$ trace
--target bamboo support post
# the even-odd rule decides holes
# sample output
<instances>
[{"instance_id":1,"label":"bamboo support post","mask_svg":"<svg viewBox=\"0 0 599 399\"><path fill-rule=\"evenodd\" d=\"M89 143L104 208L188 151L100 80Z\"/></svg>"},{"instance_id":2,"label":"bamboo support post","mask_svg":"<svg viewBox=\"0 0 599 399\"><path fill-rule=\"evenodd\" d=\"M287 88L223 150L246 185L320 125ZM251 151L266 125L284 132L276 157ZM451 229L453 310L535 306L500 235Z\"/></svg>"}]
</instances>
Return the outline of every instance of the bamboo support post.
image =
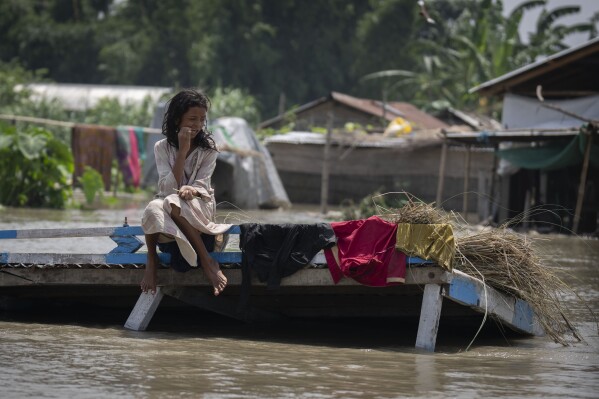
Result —
<instances>
[{"instance_id":1,"label":"bamboo support post","mask_svg":"<svg viewBox=\"0 0 599 399\"><path fill-rule=\"evenodd\" d=\"M321 213L325 215L328 211L329 178L330 176L330 151L332 135L334 114L334 109L332 108L327 115L327 130L324 149L323 152L323 160L321 182L321 199L320 203L321 207Z\"/></svg>"},{"instance_id":2,"label":"bamboo support post","mask_svg":"<svg viewBox=\"0 0 599 399\"><path fill-rule=\"evenodd\" d=\"M464 181L463 198L463 205L462 209L464 218L467 222L468 206L468 201L469 181L470 175L471 153L471 147L469 144L466 148L465 161Z\"/></svg>"},{"instance_id":3,"label":"bamboo support post","mask_svg":"<svg viewBox=\"0 0 599 399\"><path fill-rule=\"evenodd\" d=\"M590 154L592 146L593 137L597 129L594 125L590 125L588 130L586 130L588 133L588 137L586 145L578 190L578 194L573 223L573 227L572 229L574 233L578 233L580 218L584 199L588 169L590 158Z\"/></svg>"},{"instance_id":4,"label":"bamboo support post","mask_svg":"<svg viewBox=\"0 0 599 399\"><path fill-rule=\"evenodd\" d=\"M444 178L445 174L446 162L448 147L447 140L445 137L442 147L441 157L439 169L439 173L437 190L436 197L436 206L441 209L443 191L444 187Z\"/></svg>"}]
</instances>

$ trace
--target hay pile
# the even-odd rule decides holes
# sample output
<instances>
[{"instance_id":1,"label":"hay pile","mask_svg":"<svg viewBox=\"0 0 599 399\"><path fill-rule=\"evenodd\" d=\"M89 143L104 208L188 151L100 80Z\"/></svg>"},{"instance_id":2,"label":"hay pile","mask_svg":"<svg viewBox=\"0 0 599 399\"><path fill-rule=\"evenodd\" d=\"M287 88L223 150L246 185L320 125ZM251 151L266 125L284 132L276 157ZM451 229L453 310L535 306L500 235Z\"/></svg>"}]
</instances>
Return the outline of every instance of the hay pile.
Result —
<instances>
[{"instance_id":1,"label":"hay pile","mask_svg":"<svg viewBox=\"0 0 599 399\"><path fill-rule=\"evenodd\" d=\"M453 226L456 243L456 253L452 267L483 281L493 288L513 295L528 302L535 312L546 334L561 345L568 345L565 334L572 334L576 340L580 340L578 333L568 319L567 312L560 299L564 294L571 293L571 289L547 268L532 246L532 241L525 236L514 232L504 226L499 228L490 228L480 231L475 231L456 215L446 213L433 205L415 201L410 197L405 206L398 209L388 209L380 216L395 223L416 223L420 224L449 223Z\"/></svg>"},{"instance_id":2,"label":"hay pile","mask_svg":"<svg viewBox=\"0 0 599 399\"><path fill-rule=\"evenodd\" d=\"M525 236L513 232L504 227L468 234L456 237L456 256L453 263L454 268L472 276L483 280L487 284L501 291L511 294L528 302L535 312L546 334L555 341L563 345L569 344L563 335L570 333L579 341L580 338L566 315L567 311L561 302L560 297L572 290L547 268L532 246L532 241Z\"/></svg>"}]
</instances>

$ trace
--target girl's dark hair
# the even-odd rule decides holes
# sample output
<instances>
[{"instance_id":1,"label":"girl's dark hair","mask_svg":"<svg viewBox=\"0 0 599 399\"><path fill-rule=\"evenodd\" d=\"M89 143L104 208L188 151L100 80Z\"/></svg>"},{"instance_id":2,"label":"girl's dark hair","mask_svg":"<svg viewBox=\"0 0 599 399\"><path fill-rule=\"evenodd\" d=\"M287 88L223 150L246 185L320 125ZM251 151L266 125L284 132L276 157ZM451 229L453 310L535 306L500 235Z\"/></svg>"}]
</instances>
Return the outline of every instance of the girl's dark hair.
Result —
<instances>
[{"instance_id":1,"label":"girl's dark hair","mask_svg":"<svg viewBox=\"0 0 599 399\"><path fill-rule=\"evenodd\" d=\"M178 149L178 139L179 125L185 113L192 107L199 107L204 108L208 112L210 108L211 104L210 100L208 96L194 89L183 89L168 101L168 107L163 119L162 130L162 134L166 136L167 142L172 146ZM212 134L205 125L193 140L191 144L207 149L217 150L216 145L212 137Z\"/></svg>"}]
</instances>

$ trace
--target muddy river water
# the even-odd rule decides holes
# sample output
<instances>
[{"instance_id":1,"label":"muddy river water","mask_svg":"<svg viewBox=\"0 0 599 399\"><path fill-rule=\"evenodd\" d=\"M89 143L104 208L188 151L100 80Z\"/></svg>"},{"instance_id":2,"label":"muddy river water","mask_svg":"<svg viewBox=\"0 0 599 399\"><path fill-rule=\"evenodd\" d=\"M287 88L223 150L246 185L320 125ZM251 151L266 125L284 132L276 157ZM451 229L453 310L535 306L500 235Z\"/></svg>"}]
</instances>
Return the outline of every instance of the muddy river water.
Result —
<instances>
[{"instance_id":1,"label":"muddy river water","mask_svg":"<svg viewBox=\"0 0 599 399\"><path fill-rule=\"evenodd\" d=\"M209 315L200 317L193 313L165 315L148 331L142 333L124 330L122 315L39 314L35 317L0 311L0 398L174 398L187 397L218 398L439 398L444 397L471 398L486 397L511 398L599 398L599 340L597 326L591 310L599 315L599 240L560 236L535 236L541 239L536 245L584 302L573 296L565 298L565 303L574 312L573 320L585 341L565 347L543 337L526 337L483 335L465 352L471 338L458 329L440 328L437 352L431 355L413 350L414 335L403 331L399 324L387 321L295 321L288 324L267 327L248 325ZM131 225L139 225L141 214L139 206L132 205L129 209L90 211L69 210L64 211L0 209L0 229L117 226L127 217ZM63 251L89 253L103 253L113 248L115 244L107 238L55 239L24 243L16 240L0 244L0 251L28 252L34 246L37 252ZM313 222L323 220L315 208L295 208L290 211L222 212L232 222Z\"/></svg>"}]
</instances>

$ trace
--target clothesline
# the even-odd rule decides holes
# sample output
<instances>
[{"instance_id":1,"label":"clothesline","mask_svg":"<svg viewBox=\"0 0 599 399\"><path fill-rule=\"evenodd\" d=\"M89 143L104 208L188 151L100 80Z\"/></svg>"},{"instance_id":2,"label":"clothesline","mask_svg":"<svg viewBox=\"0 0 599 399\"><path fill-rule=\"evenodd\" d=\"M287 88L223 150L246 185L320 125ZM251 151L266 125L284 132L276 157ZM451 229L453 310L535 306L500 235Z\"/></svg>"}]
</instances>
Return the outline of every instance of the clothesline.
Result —
<instances>
[{"instance_id":1,"label":"clothesline","mask_svg":"<svg viewBox=\"0 0 599 399\"><path fill-rule=\"evenodd\" d=\"M77 125L82 125L77 123L61 121L49 119L33 117L26 116L10 115L4 114L0 114L0 119L11 121L16 121L57 126L68 128L72 128ZM128 128L135 128L142 129L143 133L156 134L160 134L162 133L161 129L124 125L121 127Z\"/></svg>"}]
</instances>

